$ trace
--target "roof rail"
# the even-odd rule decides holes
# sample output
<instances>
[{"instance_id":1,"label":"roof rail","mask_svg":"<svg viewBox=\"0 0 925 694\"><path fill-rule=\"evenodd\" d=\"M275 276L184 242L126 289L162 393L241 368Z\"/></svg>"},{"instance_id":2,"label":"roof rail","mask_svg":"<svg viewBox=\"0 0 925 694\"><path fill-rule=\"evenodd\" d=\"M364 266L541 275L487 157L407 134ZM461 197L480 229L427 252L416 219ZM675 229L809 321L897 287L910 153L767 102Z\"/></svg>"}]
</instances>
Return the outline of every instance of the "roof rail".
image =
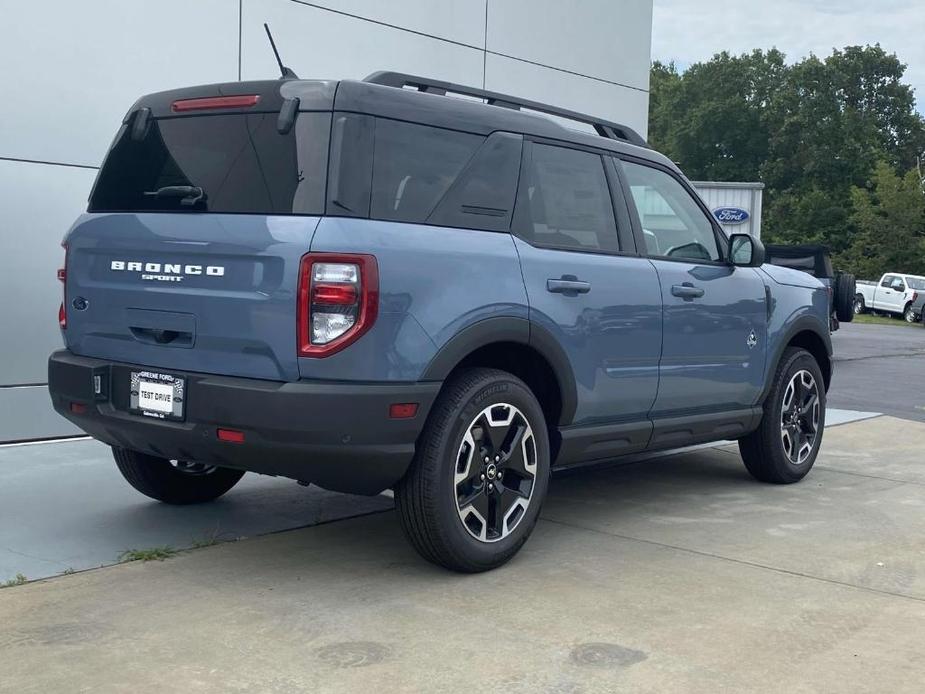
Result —
<instances>
[{"instance_id":1,"label":"roof rail","mask_svg":"<svg viewBox=\"0 0 925 694\"><path fill-rule=\"evenodd\" d=\"M433 79L395 72L381 71L367 76L363 81L369 83L399 88L412 87L421 92L445 96L447 92L485 99L487 104L517 110L526 109L591 125L600 136L616 140L621 140L639 146L648 147L647 142L634 130L627 126L569 110L504 94Z\"/></svg>"}]
</instances>

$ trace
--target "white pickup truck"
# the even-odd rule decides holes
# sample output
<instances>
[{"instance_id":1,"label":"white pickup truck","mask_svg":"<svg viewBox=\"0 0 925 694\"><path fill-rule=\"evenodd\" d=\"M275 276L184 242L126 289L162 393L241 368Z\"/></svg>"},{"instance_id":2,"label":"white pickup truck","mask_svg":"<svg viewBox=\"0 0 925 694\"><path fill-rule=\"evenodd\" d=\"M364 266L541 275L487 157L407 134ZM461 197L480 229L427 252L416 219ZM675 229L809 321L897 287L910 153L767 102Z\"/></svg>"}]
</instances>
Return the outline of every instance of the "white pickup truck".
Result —
<instances>
[{"instance_id":1,"label":"white pickup truck","mask_svg":"<svg viewBox=\"0 0 925 694\"><path fill-rule=\"evenodd\" d=\"M901 315L906 321L911 323L917 320L918 316L913 307L922 293L925 293L925 277L898 273L885 273L877 283L859 280L856 282L855 313L862 313L869 310Z\"/></svg>"}]
</instances>

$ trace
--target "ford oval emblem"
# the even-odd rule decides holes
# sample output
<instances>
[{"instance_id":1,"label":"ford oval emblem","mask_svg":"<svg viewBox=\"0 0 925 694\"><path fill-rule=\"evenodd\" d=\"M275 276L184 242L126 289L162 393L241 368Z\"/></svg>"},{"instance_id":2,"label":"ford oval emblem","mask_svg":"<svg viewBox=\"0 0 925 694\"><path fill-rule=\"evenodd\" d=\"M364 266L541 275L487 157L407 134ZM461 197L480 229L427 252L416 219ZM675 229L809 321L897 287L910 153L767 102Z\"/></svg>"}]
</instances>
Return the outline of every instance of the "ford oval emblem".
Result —
<instances>
[{"instance_id":1,"label":"ford oval emblem","mask_svg":"<svg viewBox=\"0 0 925 694\"><path fill-rule=\"evenodd\" d=\"M741 224L747 221L750 216L747 210L735 207L722 207L714 210L713 213L717 220L722 224Z\"/></svg>"}]
</instances>

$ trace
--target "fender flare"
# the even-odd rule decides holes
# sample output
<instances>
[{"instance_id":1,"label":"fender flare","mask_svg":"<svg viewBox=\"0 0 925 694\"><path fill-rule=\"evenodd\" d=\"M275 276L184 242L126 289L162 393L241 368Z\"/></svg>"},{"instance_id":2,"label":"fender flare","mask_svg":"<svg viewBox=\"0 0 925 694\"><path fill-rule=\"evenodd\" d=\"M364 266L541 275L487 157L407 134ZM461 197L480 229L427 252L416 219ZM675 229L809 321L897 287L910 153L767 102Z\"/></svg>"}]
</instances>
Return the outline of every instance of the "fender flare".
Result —
<instances>
[{"instance_id":1,"label":"fender flare","mask_svg":"<svg viewBox=\"0 0 925 694\"><path fill-rule=\"evenodd\" d=\"M804 314L785 327L783 335L778 341L773 354L769 354L768 367L766 371L766 383L760 397L759 404L763 404L767 397L773 384L773 376L786 348L797 334L804 332L812 332L823 342L829 362L829 373L825 374L827 378L831 379L833 350L830 333L827 326L822 325L816 317ZM825 366L820 364L820 369Z\"/></svg>"},{"instance_id":2,"label":"fender flare","mask_svg":"<svg viewBox=\"0 0 925 694\"><path fill-rule=\"evenodd\" d=\"M481 320L462 329L439 349L422 374L421 381L443 381L460 362L477 349L499 342L511 342L531 347L547 361L555 374L562 401L562 408L559 425L571 424L577 407L577 388L573 371L567 355L555 337L545 328L524 318L514 317L493 317Z\"/></svg>"}]
</instances>

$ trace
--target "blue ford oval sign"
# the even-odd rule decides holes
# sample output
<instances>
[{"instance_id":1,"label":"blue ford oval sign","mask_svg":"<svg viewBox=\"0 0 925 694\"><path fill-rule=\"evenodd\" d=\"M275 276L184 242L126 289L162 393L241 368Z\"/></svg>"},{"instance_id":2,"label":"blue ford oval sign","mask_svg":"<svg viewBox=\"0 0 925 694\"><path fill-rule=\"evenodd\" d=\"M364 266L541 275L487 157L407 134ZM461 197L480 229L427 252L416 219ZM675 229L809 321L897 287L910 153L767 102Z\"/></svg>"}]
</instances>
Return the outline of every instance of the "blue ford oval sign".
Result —
<instances>
[{"instance_id":1,"label":"blue ford oval sign","mask_svg":"<svg viewBox=\"0 0 925 694\"><path fill-rule=\"evenodd\" d=\"M741 224L747 221L750 215L747 211L741 208L733 207L722 207L714 210L713 213L718 221L722 224Z\"/></svg>"}]
</instances>

